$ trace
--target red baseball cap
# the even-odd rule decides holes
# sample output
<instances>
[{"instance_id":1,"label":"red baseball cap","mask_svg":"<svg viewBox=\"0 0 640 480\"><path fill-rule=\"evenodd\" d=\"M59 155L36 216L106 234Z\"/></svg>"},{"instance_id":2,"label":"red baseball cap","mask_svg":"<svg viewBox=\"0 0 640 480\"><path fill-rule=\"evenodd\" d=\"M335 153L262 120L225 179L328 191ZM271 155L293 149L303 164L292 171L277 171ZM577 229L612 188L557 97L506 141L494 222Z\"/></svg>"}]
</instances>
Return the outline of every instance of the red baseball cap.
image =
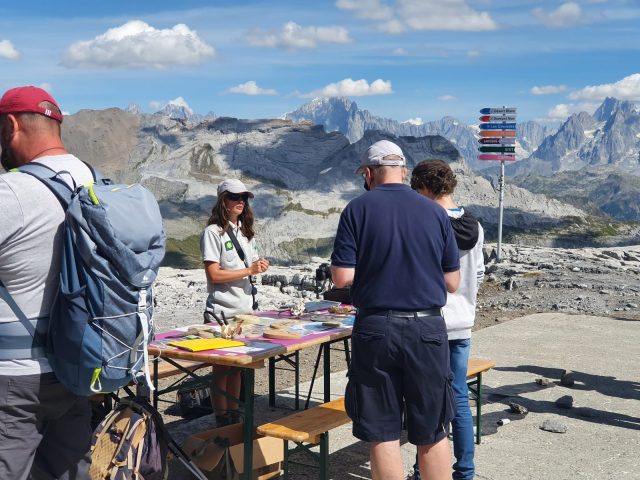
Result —
<instances>
[{"instance_id":1,"label":"red baseball cap","mask_svg":"<svg viewBox=\"0 0 640 480\"><path fill-rule=\"evenodd\" d=\"M57 103L49 93L42 89L34 86L23 86L14 88L7 91L0 100L0 114L15 113L38 113L62 122L63 118L62 114L39 105L44 102L49 102L55 105L60 112L60 109Z\"/></svg>"}]
</instances>

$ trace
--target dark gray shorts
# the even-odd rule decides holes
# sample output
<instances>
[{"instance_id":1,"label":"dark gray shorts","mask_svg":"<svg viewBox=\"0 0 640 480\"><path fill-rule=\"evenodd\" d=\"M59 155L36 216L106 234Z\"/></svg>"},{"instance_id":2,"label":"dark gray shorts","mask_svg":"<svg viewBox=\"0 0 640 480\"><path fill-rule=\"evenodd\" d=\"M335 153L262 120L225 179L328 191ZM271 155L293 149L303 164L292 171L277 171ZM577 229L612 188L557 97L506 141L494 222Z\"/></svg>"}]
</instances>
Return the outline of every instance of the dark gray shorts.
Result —
<instances>
[{"instance_id":1,"label":"dark gray shorts","mask_svg":"<svg viewBox=\"0 0 640 480\"><path fill-rule=\"evenodd\" d=\"M408 438L412 444L423 445L436 443L447 435L449 424L455 413L455 407L450 375L448 340L445 323L442 317L396 317L373 315L364 317L357 316L354 326L352 340L352 357L345 399L347 413L353 421L353 435L364 441L375 442L398 440L401 436L403 405L406 409Z\"/></svg>"},{"instance_id":2,"label":"dark gray shorts","mask_svg":"<svg viewBox=\"0 0 640 480\"><path fill-rule=\"evenodd\" d=\"M91 431L91 411L88 398L76 396L60 384L53 373L40 375L14 376L0 376L0 480L45 479L85 480L89 478Z\"/></svg>"}]
</instances>

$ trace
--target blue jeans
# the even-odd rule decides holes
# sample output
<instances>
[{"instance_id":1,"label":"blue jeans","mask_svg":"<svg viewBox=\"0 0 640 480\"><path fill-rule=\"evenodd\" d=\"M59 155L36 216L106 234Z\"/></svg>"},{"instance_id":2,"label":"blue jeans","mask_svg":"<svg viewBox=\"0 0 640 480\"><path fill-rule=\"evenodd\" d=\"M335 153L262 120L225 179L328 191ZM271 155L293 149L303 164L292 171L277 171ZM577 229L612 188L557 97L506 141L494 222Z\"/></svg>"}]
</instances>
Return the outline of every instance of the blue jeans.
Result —
<instances>
[{"instance_id":1,"label":"blue jeans","mask_svg":"<svg viewBox=\"0 0 640 480\"><path fill-rule=\"evenodd\" d=\"M453 466L453 480L470 480L474 478L474 436L473 421L468 398L468 388L466 380L467 369L470 347L470 339L460 339L458 340L449 340L450 358L450 366L454 376L453 387L456 404L456 414L452 422L452 429L454 453L456 460ZM414 476L415 480L421 480L417 463L414 467L416 473Z\"/></svg>"}]
</instances>

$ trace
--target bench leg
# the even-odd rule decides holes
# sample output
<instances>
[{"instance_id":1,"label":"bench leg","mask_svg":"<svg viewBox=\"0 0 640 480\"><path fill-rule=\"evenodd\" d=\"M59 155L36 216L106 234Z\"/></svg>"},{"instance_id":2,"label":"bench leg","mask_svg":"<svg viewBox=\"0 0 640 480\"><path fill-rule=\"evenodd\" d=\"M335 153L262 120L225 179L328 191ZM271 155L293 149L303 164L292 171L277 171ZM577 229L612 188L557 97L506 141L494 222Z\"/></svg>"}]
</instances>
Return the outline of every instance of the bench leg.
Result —
<instances>
[{"instance_id":1,"label":"bench leg","mask_svg":"<svg viewBox=\"0 0 640 480\"><path fill-rule=\"evenodd\" d=\"M329 470L328 466L329 462L328 453L328 431L320 435L320 477L319 475L320 480L329 480Z\"/></svg>"},{"instance_id":2,"label":"bench leg","mask_svg":"<svg viewBox=\"0 0 640 480\"><path fill-rule=\"evenodd\" d=\"M284 480L288 480L289 476L289 453L288 442L289 441L285 440L283 441L284 445L284 462L283 460L284 466Z\"/></svg>"}]
</instances>

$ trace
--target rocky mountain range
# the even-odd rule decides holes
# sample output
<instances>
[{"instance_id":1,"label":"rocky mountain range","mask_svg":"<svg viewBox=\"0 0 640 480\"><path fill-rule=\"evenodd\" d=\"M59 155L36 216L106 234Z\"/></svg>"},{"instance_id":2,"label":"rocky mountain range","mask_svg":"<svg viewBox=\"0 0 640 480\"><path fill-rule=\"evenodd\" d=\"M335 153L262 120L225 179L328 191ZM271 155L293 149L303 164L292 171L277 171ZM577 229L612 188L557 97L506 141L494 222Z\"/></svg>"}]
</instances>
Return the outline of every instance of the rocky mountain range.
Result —
<instances>
[{"instance_id":1,"label":"rocky mountain range","mask_svg":"<svg viewBox=\"0 0 640 480\"><path fill-rule=\"evenodd\" d=\"M508 172L513 174L534 173L545 176L553 175L558 172L579 170L590 167L613 166L627 172L636 174L640 173L640 111L635 109L634 103L607 97L592 116L586 112L571 115L555 133L545 138L529 158L510 166Z\"/></svg>"},{"instance_id":2,"label":"rocky mountain range","mask_svg":"<svg viewBox=\"0 0 640 480\"><path fill-rule=\"evenodd\" d=\"M453 117L447 116L435 121L423 122L414 120L402 122L373 115L367 110L359 109L356 103L344 97L334 97L332 98L316 98L292 112L285 114L284 118L298 122L307 121L317 125L322 125L327 132L338 131L344 134L350 142L354 143L361 139L367 130L381 131L397 136L415 136L440 135L452 142L470 167L477 171L491 166L490 162L478 161L477 126L467 125ZM553 132L550 128L532 121L517 124L517 137L516 152L518 160L530 157L546 136Z\"/></svg>"},{"instance_id":3,"label":"rocky mountain range","mask_svg":"<svg viewBox=\"0 0 640 480\"><path fill-rule=\"evenodd\" d=\"M506 167L507 174L515 177L510 181L524 188L560 199L589 210L623 221L640 221L640 123L640 113L631 102L607 98L592 115L583 112L570 116L556 133L545 138L530 158Z\"/></svg>"},{"instance_id":4,"label":"rocky mountain range","mask_svg":"<svg viewBox=\"0 0 640 480\"><path fill-rule=\"evenodd\" d=\"M457 200L483 221L489 236L494 235L498 217L496 181L475 175L450 141L439 135L396 137L387 133L367 130L359 141L352 143L340 132L327 132L320 126L278 119L266 120L245 120L221 117L196 123L159 114L136 114L116 109L98 111L82 111L64 119L63 136L68 149L117 180L129 183L139 181L151 189L160 202L170 243L169 261L179 265L199 265L199 237L215 200L216 185L225 177L241 178L256 195L252 205L259 221L258 248L262 254L280 262L304 262L328 256L341 210L350 199L362 193L362 179L353 172L369 144L387 137L398 143L406 154L409 168L426 158L440 158L450 162L458 177ZM550 232L549 243L556 230L566 233L566 225L592 226L590 217L579 208L509 184L505 198L505 234L535 242L543 242L532 233L542 231Z\"/></svg>"}]
</instances>

